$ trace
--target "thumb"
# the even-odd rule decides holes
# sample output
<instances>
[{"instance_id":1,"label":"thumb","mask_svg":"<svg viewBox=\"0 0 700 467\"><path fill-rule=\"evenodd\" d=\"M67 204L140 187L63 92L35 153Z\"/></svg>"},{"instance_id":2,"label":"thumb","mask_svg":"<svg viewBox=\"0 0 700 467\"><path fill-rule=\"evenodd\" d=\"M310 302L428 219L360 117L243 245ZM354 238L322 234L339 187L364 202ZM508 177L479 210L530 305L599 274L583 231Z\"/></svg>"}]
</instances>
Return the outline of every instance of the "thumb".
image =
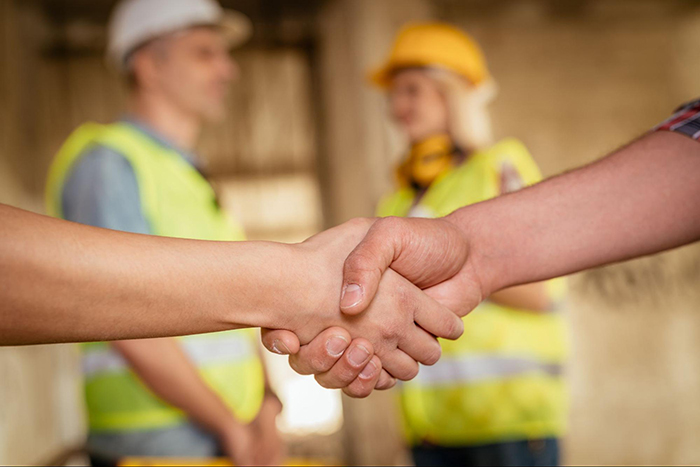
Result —
<instances>
[{"instance_id":1,"label":"thumb","mask_svg":"<svg viewBox=\"0 0 700 467\"><path fill-rule=\"evenodd\" d=\"M261 339L265 348L271 352L283 355L292 355L297 353L300 348L300 343L298 338L295 333L285 330L275 330L263 328L261 330Z\"/></svg>"},{"instance_id":2,"label":"thumb","mask_svg":"<svg viewBox=\"0 0 700 467\"><path fill-rule=\"evenodd\" d=\"M390 267L396 256L398 242L391 230L386 231L388 223L397 218L385 218L375 222L365 236L345 260L343 271L343 283L341 293L340 308L343 313L353 315L361 313L369 306L377 292L383 273Z\"/></svg>"}]
</instances>

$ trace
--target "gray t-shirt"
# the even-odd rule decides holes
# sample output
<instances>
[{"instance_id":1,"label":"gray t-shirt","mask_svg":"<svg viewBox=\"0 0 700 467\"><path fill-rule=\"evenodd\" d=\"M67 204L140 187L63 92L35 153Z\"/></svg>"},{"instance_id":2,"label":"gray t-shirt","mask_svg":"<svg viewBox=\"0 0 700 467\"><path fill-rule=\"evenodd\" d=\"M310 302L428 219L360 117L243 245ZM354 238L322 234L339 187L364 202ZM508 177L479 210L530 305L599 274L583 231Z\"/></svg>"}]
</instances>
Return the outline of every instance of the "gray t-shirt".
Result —
<instances>
[{"instance_id":1,"label":"gray t-shirt","mask_svg":"<svg viewBox=\"0 0 700 467\"><path fill-rule=\"evenodd\" d=\"M97 144L88 148L71 169L63 189L61 201L64 219L93 226L135 233L148 234L153 233L150 225L143 213L137 179L133 168L125 156L112 148ZM194 165L192 156L180 150L140 122L124 120L129 124L159 144L175 151L189 163Z\"/></svg>"}]
</instances>

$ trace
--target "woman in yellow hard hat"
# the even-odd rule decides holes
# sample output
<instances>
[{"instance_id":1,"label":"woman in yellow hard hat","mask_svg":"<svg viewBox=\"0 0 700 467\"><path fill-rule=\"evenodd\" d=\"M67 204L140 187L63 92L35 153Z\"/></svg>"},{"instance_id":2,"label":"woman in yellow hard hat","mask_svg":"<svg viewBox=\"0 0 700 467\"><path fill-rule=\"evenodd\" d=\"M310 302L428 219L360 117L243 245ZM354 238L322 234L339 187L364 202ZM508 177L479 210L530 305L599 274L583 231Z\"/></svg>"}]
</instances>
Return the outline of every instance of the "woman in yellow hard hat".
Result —
<instances>
[{"instance_id":1,"label":"woman in yellow hard hat","mask_svg":"<svg viewBox=\"0 0 700 467\"><path fill-rule=\"evenodd\" d=\"M561 372L567 348L564 320L556 309L564 294L561 280L509 288L493 295L466 318L464 335L456 342L443 342L443 358L434 366L422 367L417 378L401 387L400 398L405 431L417 465L551 465L559 463L558 439L563 433L566 416L566 391ZM372 83L387 93L391 117L411 144L396 172L398 188L382 200L378 208L379 216L437 217L446 215L458 208L510 192L541 180L540 171L523 144L512 137L493 143L487 106L496 94L496 87L487 69L483 54L474 40L459 29L443 23L410 24L401 30L386 63L370 75Z\"/></svg>"}]
</instances>

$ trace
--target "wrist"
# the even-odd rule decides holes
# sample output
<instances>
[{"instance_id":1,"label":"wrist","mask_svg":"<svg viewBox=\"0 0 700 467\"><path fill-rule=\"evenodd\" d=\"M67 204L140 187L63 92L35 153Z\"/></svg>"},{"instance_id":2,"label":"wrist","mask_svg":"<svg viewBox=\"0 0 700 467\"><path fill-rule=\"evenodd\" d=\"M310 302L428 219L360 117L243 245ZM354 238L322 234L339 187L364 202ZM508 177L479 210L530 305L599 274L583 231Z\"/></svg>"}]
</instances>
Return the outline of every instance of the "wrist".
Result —
<instances>
[{"instance_id":1,"label":"wrist","mask_svg":"<svg viewBox=\"0 0 700 467\"><path fill-rule=\"evenodd\" d=\"M443 218L461 232L469 247L468 259L463 268L471 268L473 276L477 278L481 290L482 298L486 298L492 293L502 288L506 272L500 268L498 250L492 247L495 228L492 221L481 208L481 204L469 206L457 210Z\"/></svg>"},{"instance_id":2,"label":"wrist","mask_svg":"<svg viewBox=\"0 0 700 467\"><path fill-rule=\"evenodd\" d=\"M299 265L299 255L293 245L271 242L246 242L246 251L236 250L234 253L240 260L242 256L247 256L246 261L230 261L231 268L239 268L242 263L246 267L245 280L247 287L230 287L226 300L230 303L247 303L245 313L230 317L230 321L241 324L245 327L257 327L294 330L293 324L298 311L307 305L304 290L310 288L304 280L306 271L303 264ZM238 277L235 273L230 277ZM238 309L240 305L232 308Z\"/></svg>"},{"instance_id":3,"label":"wrist","mask_svg":"<svg viewBox=\"0 0 700 467\"><path fill-rule=\"evenodd\" d=\"M264 396L263 409L266 409L273 413L275 416L282 412L283 406L282 402L274 391L266 389Z\"/></svg>"},{"instance_id":4,"label":"wrist","mask_svg":"<svg viewBox=\"0 0 700 467\"><path fill-rule=\"evenodd\" d=\"M220 438L235 437L239 435L241 430L245 429L245 425L238 420L231 414L227 412L218 422L215 428L215 432Z\"/></svg>"},{"instance_id":5,"label":"wrist","mask_svg":"<svg viewBox=\"0 0 700 467\"><path fill-rule=\"evenodd\" d=\"M301 344L305 344L326 328L338 324L331 319L334 310L339 315L339 299L342 277L342 262L336 261L324 254L324 250L316 245L305 242L297 244L289 245L291 258L288 296L285 300L290 304L289 310L285 315L284 325L275 329L285 329L295 332Z\"/></svg>"}]
</instances>

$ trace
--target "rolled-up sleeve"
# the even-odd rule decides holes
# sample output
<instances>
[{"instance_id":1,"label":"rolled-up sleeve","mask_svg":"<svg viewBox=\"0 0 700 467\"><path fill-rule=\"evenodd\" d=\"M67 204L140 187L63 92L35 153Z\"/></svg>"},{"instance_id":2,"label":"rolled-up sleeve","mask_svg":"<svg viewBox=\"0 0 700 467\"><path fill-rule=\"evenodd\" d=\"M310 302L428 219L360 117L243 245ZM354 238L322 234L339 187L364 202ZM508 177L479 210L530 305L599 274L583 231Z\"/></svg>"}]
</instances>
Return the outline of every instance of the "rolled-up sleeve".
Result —
<instances>
[{"instance_id":1,"label":"rolled-up sleeve","mask_svg":"<svg viewBox=\"0 0 700 467\"><path fill-rule=\"evenodd\" d=\"M151 234L152 229L143 213L140 197L138 182L133 168L128 160L121 154L107 147L96 145L89 149L87 153L81 156L69 173L62 195L62 206L64 219L93 226L136 233Z\"/></svg>"},{"instance_id":2,"label":"rolled-up sleeve","mask_svg":"<svg viewBox=\"0 0 700 467\"><path fill-rule=\"evenodd\" d=\"M686 104L677 109L673 115L663 122L655 127L653 131L671 131L683 134L695 140L700 140L700 99Z\"/></svg>"}]
</instances>

